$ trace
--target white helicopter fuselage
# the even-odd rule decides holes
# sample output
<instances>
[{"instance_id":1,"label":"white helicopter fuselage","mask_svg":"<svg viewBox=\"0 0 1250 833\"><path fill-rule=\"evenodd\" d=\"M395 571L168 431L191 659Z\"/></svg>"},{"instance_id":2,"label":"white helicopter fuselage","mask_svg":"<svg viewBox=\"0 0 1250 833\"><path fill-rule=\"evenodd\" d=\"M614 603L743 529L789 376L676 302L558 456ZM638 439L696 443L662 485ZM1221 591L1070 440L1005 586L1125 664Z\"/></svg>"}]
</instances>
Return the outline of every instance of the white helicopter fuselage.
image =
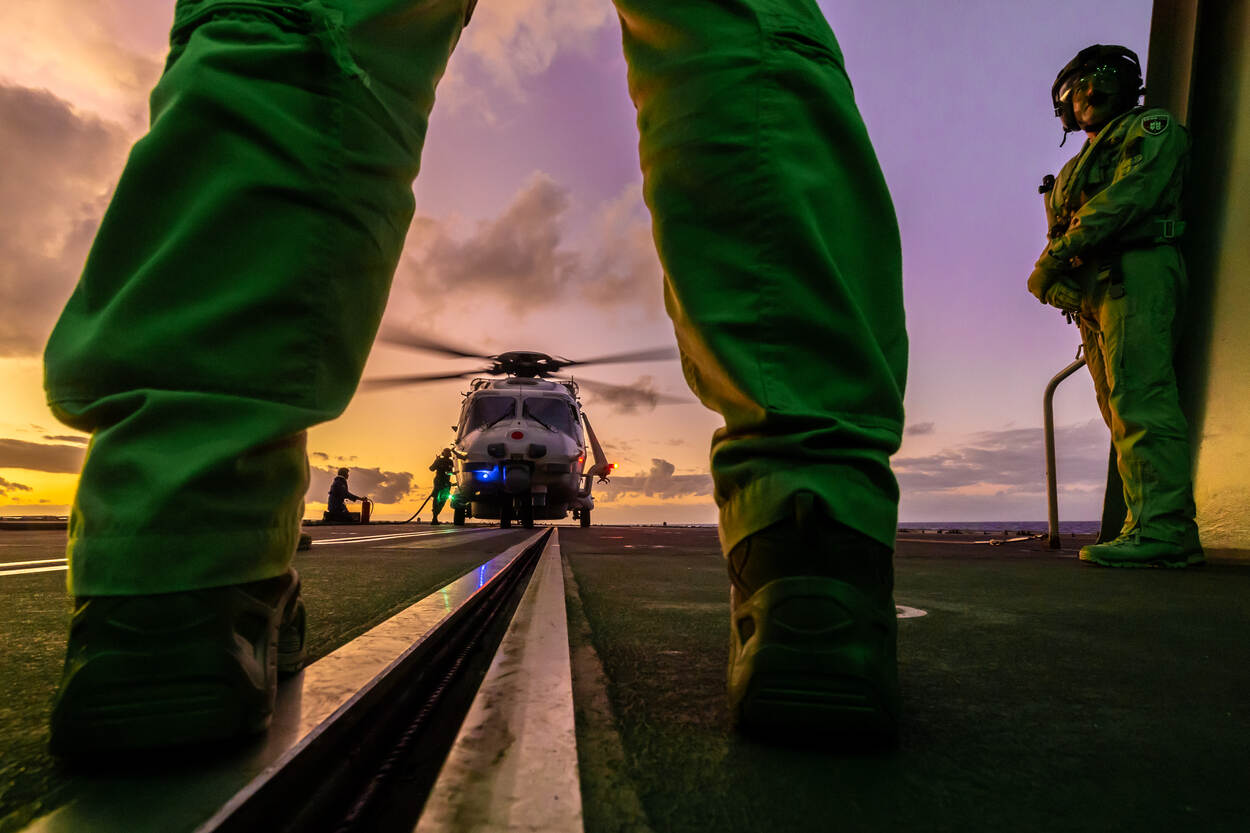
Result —
<instances>
[{"instance_id":1,"label":"white helicopter fuselage","mask_svg":"<svg viewBox=\"0 0 1250 833\"><path fill-rule=\"evenodd\" d=\"M453 452L457 490L451 501L459 523L464 515L477 518L562 519L571 511L588 514L594 503L584 470L587 456L586 434L574 385L539 378L510 377L502 380L475 379L462 405Z\"/></svg>"}]
</instances>

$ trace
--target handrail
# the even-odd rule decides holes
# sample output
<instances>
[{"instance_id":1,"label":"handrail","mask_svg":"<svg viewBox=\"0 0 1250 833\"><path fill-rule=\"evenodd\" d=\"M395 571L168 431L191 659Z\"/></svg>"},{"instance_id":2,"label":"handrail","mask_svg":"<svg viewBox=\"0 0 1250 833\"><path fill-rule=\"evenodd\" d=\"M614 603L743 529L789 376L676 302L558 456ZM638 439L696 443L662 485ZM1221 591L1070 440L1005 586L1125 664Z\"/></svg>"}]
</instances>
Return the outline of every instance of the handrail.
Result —
<instances>
[{"instance_id":1,"label":"handrail","mask_svg":"<svg viewBox=\"0 0 1250 833\"><path fill-rule=\"evenodd\" d=\"M1044 392L1044 422L1049 534L1048 545L1050 549L1060 549L1058 523L1057 484L1054 431L1053 398L1058 385L1086 364L1082 346L1077 349L1076 359L1051 379Z\"/></svg>"}]
</instances>

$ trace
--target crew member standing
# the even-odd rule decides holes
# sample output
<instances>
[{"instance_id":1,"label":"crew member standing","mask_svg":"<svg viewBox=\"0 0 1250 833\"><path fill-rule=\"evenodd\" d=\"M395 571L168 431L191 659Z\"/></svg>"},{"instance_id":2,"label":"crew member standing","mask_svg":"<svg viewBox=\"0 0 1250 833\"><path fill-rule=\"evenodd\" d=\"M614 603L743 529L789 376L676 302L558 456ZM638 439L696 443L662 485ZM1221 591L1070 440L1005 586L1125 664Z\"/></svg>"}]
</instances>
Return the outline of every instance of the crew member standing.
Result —
<instances>
[{"instance_id":1,"label":"crew member standing","mask_svg":"<svg viewBox=\"0 0 1250 833\"><path fill-rule=\"evenodd\" d=\"M1082 547L1080 559L1101 565L1182 567L1204 561L1194 517L1187 422L1181 410L1173 361L1189 282L1177 243L1182 230L1181 201L1189 147L1187 132L1167 110L1138 106L1144 88L1137 54L1121 46L1095 45L1083 50L1061 70L1052 88L1052 100L1066 132L1085 131L1088 140L1052 182L1044 182L1050 241L1028 281L1029 292L1077 319L1101 411L1111 432L1128 513L1119 537L1110 542Z\"/></svg>"},{"instance_id":2,"label":"crew member standing","mask_svg":"<svg viewBox=\"0 0 1250 833\"><path fill-rule=\"evenodd\" d=\"M51 722L54 752L84 757L262 732L271 719L279 670L293 670L303 625L294 557L307 482L306 429L340 415L357 387L414 214L413 189L437 84L476 0L330 0L302 3L189 0L176 4L170 55L153 96L151 128L131 153L78 285L48 343L44 371L49 404L61 422L92 434L72 513L67 555L76 613ZM901 437L907 354L898 230L892 203L855 100L839 45L816 0L615 0L637 120L643 185L685 377L699 399L725 419L711 440L711 469L732 593L728 699L734 722L744 730L805 741L815 732L894 733L900 706L892 561L899 489L888 462ZM212 626L170 634L190 604L214 617ZM121 469L136 487L116 489Z\"/></svg>"},{"instance_id":3,"label":"crew member standing","mask_svg":"<svg viewBox=\"0 0 1250 833\"><path fill-rule=\"evenodd\" d=\"M433 515L430 525L437 525L441 524L438 517L450 495L451 475L453 468L452 453L449 448L445 448L433 461L428 470L435 472L433 484L432 503Z\"/></svg>"}]
</instances>

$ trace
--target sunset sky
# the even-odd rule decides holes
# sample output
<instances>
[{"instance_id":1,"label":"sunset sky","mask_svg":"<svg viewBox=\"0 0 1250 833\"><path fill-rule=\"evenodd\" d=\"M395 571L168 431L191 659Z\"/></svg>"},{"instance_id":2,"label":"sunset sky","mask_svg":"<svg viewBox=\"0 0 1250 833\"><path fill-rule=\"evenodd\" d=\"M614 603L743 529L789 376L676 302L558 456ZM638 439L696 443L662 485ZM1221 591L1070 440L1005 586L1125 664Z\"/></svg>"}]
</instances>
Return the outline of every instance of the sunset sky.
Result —
<instances>
[{"instance_id":1,"label":"sunset sky","mask_svg":"<svg viewBox=\"0 0 1250 833\"><path fill-rule=\"evenodd\" d=\"M911 354L905 444L895 459L905 521L1036 520L1046 518L1041 395L1047 380L1075 357L1078 332L1026 293L1024 282L1044 242L1045 219L1036 185L1080 147L1078 136L1059 148L1060 128L1049 107L1049 87L1061 65L1090 43L1123 43L1145 57L1151 7L1147 0L934 3L927 0L820 0L836 33L900 218ZM484 353L526 348L577 358L674 342L661 302L660 273L642 200L633 107L627 95L619 26L610 0L481 0L439 91L417 185L417 213L391 294L388 319ZM146 130L146 98L162 64L174 0L8 0L0 5L0 432L0 515L66 513L86 439L56 424L43 402L39 354L57 313L71 291L130 144ZM341 418L309 432L313 481L307 511L319 517L331 468L350 465L353 490L374 495L379 518L406 518L429 492L429 461L450 438L464 385L449 381L417 389L360 394ZM585 406L621 475L597 490L596 522L713 522L707 447L719 418L696 404L655 406L604 402L587 395ZM1063 385L1056 402L1062 518L1091 520L1099 514L1108 440L1084 372ZM686 394L677 363L608 366L587 376L669 394ZM467 370L470 364L377 346L365 376Z\"/></svg>"}]
</instances>

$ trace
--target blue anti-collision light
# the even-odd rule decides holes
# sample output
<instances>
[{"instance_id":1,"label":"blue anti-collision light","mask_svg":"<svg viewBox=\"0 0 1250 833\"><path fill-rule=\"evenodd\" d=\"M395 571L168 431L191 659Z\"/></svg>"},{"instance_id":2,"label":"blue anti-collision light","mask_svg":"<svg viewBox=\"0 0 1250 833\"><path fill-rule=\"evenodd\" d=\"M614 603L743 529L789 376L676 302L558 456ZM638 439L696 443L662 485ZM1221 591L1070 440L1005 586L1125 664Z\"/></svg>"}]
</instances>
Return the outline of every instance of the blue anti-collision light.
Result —
<instances>
[{"instance_id":1,"label":"blue anti-collision light","mask_svg":"<svg viewBox=\"0 0 1250 833\"><path fill-rule=\"evenodd\" d=\"M477 479L487 481L493 479L497 473L497 469L493 468L492 469L480 470L475 470L473 473Z\"/></svg>"}]
</instances>

